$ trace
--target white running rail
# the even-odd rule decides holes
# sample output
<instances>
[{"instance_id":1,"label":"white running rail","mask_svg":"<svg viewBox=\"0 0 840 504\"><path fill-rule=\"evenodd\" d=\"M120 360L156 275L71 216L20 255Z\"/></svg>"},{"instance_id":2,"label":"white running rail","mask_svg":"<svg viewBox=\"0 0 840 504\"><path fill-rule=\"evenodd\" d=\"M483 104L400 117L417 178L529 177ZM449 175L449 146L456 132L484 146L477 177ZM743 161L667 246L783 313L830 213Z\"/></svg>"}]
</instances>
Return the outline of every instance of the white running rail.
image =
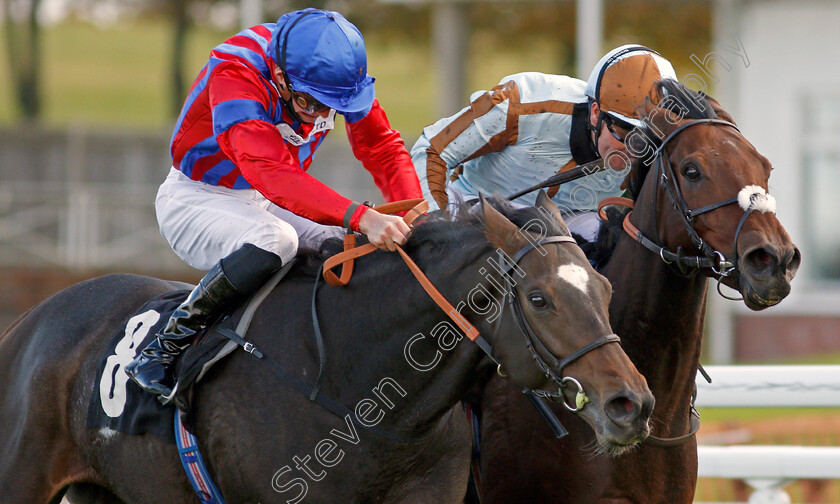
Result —
<instances>
[{"instance_id":1,"label":"white running rail","mask_svg":"<svg viewBox=\"0 0 840 504\"><path fill-rule=\"evenodd\" d=\"M840 365L798 366L705 366L713 381L710 385L699 373L697 377L698 393L696 407L742 408L747 407L797 408L802 407L817 407L840 408ZM840 447L772 446L745 445L741 446L721 446L699 445L698 450L698 477L742 479L754 489L748 504L791 504L790 496L783 490L784 486L797 479L840 479Z\"/></svg>"}]
</instances>

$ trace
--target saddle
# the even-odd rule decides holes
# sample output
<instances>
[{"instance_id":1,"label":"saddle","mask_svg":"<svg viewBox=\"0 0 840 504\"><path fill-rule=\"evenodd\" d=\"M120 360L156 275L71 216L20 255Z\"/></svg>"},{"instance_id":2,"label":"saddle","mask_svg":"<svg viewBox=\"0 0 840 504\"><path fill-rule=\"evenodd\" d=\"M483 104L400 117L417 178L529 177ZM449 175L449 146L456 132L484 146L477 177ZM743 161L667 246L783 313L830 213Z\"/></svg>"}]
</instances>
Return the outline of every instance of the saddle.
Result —
<instances>
[{"instance_id":1,"label":"saddle","mask_svg":"<svg viewBox=\"0 0 840 504\"><path fill-rule=\"evenodd\" d=\"M105 429L132 435L151 434L168 443L176 444L172 427L177 409L172 404L162 405L156 397L146 393L125 375L124 369L164 326L172 313L189 294L190 290L179 290L166 293L151 299L136 311L110 339L105 351L98 364L95 385L88 407L87 427ZM189 347L177 364L178 396L188 404L195 386L212 366L239 347L250 353L258 353L257 349L243 338L254 312L262 301L292 267L295 261L290 261L263 286L250 300L212 327L200 334L197 341ZM184 425L191 431L191 418L188 414Z\"/></svg>"}]
</instances>

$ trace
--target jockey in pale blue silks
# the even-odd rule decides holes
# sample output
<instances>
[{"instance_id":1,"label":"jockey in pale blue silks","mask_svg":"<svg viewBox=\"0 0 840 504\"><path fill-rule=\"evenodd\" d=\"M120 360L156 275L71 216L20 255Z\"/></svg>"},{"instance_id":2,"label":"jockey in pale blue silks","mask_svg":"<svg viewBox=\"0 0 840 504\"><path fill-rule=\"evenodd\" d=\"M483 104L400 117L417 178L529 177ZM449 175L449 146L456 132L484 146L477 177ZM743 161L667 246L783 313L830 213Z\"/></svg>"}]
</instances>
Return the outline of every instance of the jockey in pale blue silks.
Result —
<instances>
[{"instance_id":1,"label":"jockey in pale blue silks","mask_svg":"<svg viewBox=\"0 0 840 504\"><path fill-rule=\"evenodd\" d=\"M621 194L620 187L629 159L624 152L624 139L631 129L642 124L637 110L649 96L657 104L654 82L667 78L676 79L672 65L653 50L637 45L625 45L611 51L598 62L587 82L565 76L528 72L506 76L492 90L473 93L470 104L455 115L440 120L426 128L411 150L412 159L425 197L433 209L476 198L480 194L505 196L534 185L559 172L602 158L613 168L551 189L549 194L562 210L570 228L585 238L593 240L599 226L594 211L602 198ZM536 192L516 198L515 203L532 206L535 202Z\"/></svg>"}]
</instances>

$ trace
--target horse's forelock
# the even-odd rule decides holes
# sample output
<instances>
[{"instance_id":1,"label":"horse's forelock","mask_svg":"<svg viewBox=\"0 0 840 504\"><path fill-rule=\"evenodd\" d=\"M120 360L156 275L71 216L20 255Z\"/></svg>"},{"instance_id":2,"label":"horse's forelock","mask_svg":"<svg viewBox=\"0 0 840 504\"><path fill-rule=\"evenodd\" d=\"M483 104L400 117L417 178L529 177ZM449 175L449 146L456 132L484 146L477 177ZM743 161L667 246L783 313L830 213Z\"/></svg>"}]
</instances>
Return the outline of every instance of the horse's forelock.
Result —
<instances>
[{"instance_id":1,"label":"horse's forelock","mask_svg":"<svg viewBox=\"0 0 840 504\"><path fill-rule=\"evenodd\" d=\"M659 105L686 119L710 119L718 117L716 112L704 93L692 90L676 80L672 79L664 79L655 84L662 98Z\"/></svg>"},{"instance_id":2,"label":"horse's forelock","mask_svg":"<svg viewBox=\"0 0 840 504\"><path fill-rule=\"evenodd\" d=\"M661 145L662 139L652 126L652 121L658 129L663 130L667 135L667 130L675 128L677 124L667 122L661 113L662 109L668 110L675 117L679 117L683 120L702 119L714 119L718 116L713 105L704 93L692 90L674 79L666 79L658 81L654 84L661 99L656 105L648 101L645 106L640 107L639 111L644 117L642 124L638 129L644 134L641 138L656 149Z\"/></svg>"}]
</instances>

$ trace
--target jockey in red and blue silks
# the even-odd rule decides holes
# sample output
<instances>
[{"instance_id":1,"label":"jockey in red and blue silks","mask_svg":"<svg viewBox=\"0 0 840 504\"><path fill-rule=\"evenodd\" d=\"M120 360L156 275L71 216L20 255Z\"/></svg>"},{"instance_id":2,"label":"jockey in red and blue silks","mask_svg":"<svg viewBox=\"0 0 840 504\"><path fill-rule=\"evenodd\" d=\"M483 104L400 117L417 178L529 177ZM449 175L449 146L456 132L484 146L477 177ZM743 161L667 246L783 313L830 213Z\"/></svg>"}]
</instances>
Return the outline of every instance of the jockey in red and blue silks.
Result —
<instances>
[{"instance_id":1,"label":"jockey in red and blue silks","mask_svg":"<svg viewBox=\"0 0 840 504\"><path fill-rule=\"evenodd\" d=\"M158 193L155 206L162 235L186 263L209 272L171 317L165 328L125 370L136 383L165 402L174 399L173 363L196 335L234 305L257 290L268 277L295 256L299 247L316 248L327 238L343 235L342 225L365 234L373 244L388 251L405 242L410 230L399 217L384 215L344 197L306 173L315 152L334 125L335 114L343 114L352 151L370 173L386 201L422 197L411 159L398 132L392 129L374 94L373 78L368 75L364 41L358 29L338 13L309 8L284 15L275 23L268 23L240 32L212 50L208 62L196 78L175 126L171 144L173 167Z\"/></svg>"}]
</instances>

